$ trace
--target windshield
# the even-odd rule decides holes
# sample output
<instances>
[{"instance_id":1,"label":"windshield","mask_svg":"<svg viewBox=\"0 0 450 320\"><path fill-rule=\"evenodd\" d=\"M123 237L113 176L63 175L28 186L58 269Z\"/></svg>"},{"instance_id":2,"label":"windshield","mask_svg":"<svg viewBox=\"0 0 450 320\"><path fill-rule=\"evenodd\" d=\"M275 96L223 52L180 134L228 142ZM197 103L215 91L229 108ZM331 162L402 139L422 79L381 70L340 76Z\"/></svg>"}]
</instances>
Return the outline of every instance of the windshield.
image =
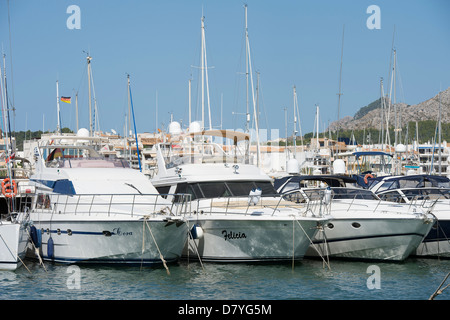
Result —
<instances>
[{"instance_id":1,"label":"windshield","mask_svg":"<svg viewBox=\"0 0 450 320\"><path fill-rule=\"evenodd\" d=\"M219 181L215 182L184 183L178 184L175 194L190 194L193 200L195 199L210 198L231 197L248 196L251 191L258 188L262 190L262 196L272 196L277 194L270 181L236 181L230 182Z\"/></svg>"},{"instance_id":2,"label":"windshield","mask_svg":"<svg viewBox=\"0 0 450 320\"><path fill-rule=\"evenodd\" d=\"M450 189L442 189L432 188L426 189L416 189L402 190L402 191L409 200L427 200L446 199L450 199Z\"/></svg>"},{"instance_id":3,"label":"windshield","mask_svg":"<svg viewBox=\"0 0 450 320\"><path fill-rule=\"evenodd\" d=\"M373 192L369 190L353 188L331 188L331 195L332 199L351 199L374 200L379 200L377 196ZM309 188L307 189L302 189L292 193L284 195L284 198L287 200L297 202L303 202L316 201L324 199L324 195L325 189L321 188Z\"/></svg>"},{"instance_id":4,"label":"windshield","mask_svg":"<svg viewBox=\"0 0 450 320\"><path fill-rule=\"evenodd\" d=\"M104 158L92 148L82 148L60 147L55 147L53 148L49 148L43 149L43 154L45 161L47 167L56 168L106 168L121 167L126 168L130 166L126 160L118 158Z\"/></svg>"}]
</instances>

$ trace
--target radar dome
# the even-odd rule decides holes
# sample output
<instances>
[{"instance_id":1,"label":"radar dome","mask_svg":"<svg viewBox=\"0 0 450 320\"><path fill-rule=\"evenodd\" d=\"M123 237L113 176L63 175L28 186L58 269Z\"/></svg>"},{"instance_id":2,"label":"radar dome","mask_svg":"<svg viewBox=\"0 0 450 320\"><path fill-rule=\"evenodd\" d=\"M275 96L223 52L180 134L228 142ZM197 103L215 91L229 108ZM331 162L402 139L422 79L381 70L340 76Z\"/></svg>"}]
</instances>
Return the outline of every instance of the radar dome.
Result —
<instances>
[{"instance_id":1,"label":"radar dome","mask_svg":"<svg viewBox=\"0 0 450 320\"><path fill-rule=\"evenodd\" d=\"M195 132L200 132L201 130L201 126L200 122L195 121L191 123L190 123L189 127L189 131L190 133Z\"/></svg>"},{"instance_id":2,"label":"radar dome","mask_svg":"<svg viewBox=\"0 0 450 320\"><path fill-rule=\"evenodd\" d=\"M399 153L403 153L406 152L406 146L403 144L397 144L395 148L395 151Z\"/></svg>"},{"instance_id":3,"label":"radar dome","mask_svg":"<svg viewBox=\"0 0 450 320\"><path fill-rule=\"evenodd\" d=\"M338 159L333 162L333 173L336 174L345 174L345 163L342 159Z\"/></svg>"},{"instance_id":4,"label":"radar dome","mask_svg":"<svg viewBox=\"0 0 450 320\"><path fill-rule=\"evenodd\" d=\"M169 124L169 133L173 135L177 135L181 134L181 126L179 122L174 121Z\"/></svg>"},{"instance_id":5,"label":"radar dome","mask_svg":"<svg viewBox=\"0 0 450 320\"><path fill-rule=\"evenodd\" d=\"M296 160L298 159L290 159L287 163L287 170L286 170L288 174L299 174L300 172L300 166L298 161Z\"/></svg>"},{"instance_id":6,"label":"radar dome","mask_svg":"<svg viewBox=\"0 0 450 320\"><path fill-rule=\"evenodd\" d=\"M80 137L89 137L89 131L85 128L80 128L77 132L77 136Z\"/></svg>"}]
</instances>

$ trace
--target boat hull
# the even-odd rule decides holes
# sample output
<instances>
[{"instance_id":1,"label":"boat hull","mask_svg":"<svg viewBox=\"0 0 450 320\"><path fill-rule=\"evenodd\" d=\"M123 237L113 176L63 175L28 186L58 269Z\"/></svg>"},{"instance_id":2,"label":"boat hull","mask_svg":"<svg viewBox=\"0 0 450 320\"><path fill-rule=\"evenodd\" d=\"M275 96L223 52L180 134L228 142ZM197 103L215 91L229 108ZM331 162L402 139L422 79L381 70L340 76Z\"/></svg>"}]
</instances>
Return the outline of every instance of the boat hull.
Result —
<instances>
[{"instance_id":1,"label":"boat hull","mask_svg":"<svg viewBox=\"0 0 450 320\"><path fill-rule=\"evenodd\" d=\"M450 239L448 238L450 235L450 220L444 219L439 219L435 223L430 231L423 241L418 247L412 255L419 257L440 258L450 259Z\"/></svg>"},{"instance_id":2,"label":"boat hull","mask_svg":"<svg viewBox=\"0 0 450 320\"><path fill-rule=\"evenodd\" d=\"M23 224L17 223L12 223L7 221L3 221L0 225L0 270L10 270L12 271L17 269L21 266L26 253L28 240L28 235L25 228Z\"/></svg>"},{"instance_id":3,"label":"boat hull","mask_svg":"<svg viewBox=\"0 0 450 320\"><path fill-rule=\"evenodd\" d=\"M111 220L61 220L53 219L52 221L48 220L35 221L35 226L41 230L42 238L40 253L44 260L60 263L95 264L160 265L164 262L161 257L168 263L177 261L180 257L187 238L188 231L186 223L182 220L174 220L166 221L162 219Z\"/></svg>"},{"instance_id":4,"label":"boat hull","mask_svg":"<svg viewBox=\"0 0 450 320\"><path fill-rule=\"evenodd\" d=\"M203 234L201 238L189 241L183 253L183 259L200 259L207 262L265 262L298 260L302 259L320 225L330 220L323 218L304 218L294 219L290 217L275 219L265 218L258 216L253 217L243 215L239 217L212 216L203 218L199 217L190 223L201 227Z\"/></svg>"},{"instance_id":5,"label":"boat hull","mask_svg":"<svg viewBox=\"0 0 450 320\"><path fill-rule=\"evenodd\" d=\"M417 218L404 218L352 219L341 218L332 220L324 229L323 233L317 234L313 242L306 254L307 257L317 257L319 251L322 255L334 258L339 258L365 260L400 261L404 260L414 252L431 229L432 224L431 219Z\"/></svg>"}]
</instances>

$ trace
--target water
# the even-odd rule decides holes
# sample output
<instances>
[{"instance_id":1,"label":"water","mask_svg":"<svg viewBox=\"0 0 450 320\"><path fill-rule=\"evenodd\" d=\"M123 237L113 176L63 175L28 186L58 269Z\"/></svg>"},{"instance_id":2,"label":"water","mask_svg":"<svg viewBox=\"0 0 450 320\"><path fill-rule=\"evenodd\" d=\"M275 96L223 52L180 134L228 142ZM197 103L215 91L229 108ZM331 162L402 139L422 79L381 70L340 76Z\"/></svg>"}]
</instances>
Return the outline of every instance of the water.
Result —
<instances>
[{"instance_id":1,"label":"water","mask_svg":"<svg viewBox=\"0 0 450 320\"><path fill-rule=\"evenodd\" d=\"M204 264L204 271L198 262L184 262L168 265L170 276L163 267L159 268L92 266L74 266L45 264L47 271L35 261L25 261L31 273L23 267L15 271L0 271L0 300L185 300L348 300L427 300L436 290L450 270L450 260L420 259L410 258L400 263L378 263L339 261L331 260L330 269L325 268L322 262L317 260L305 260L291 264ZM440 295L434 300L450 300L450 288ZM373 266L379 267L378 273L371 271ZM373 287L379 283L379 289Z\"/></svg>"}]
</instances>

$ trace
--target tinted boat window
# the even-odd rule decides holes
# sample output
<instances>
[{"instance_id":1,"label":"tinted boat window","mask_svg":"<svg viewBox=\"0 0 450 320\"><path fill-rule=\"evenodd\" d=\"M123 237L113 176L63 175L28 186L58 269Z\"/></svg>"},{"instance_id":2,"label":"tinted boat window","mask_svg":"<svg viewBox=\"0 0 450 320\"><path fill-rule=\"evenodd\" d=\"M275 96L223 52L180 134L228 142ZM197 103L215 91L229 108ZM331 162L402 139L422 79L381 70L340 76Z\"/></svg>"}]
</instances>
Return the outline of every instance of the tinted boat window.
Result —
<instances>
[{"instance_id":1,"label":"tinted boat window","mask_svg":"<svg viewBox=\"0 0 450 320\"><path fill-rule=\"evenodd\" d=\"M271 182L236 181L230 182L217 181L217 182L186 183L182 183L177 186L176 194L177 193L191 194L192 200L200 198L212 198L236 196L248 196L251 190L258 188L260 188L263 196L267 196L277 194Z\"/></svg>"},{"instance_id":2,"label":"tinted boat window","mask_svg":"<svg viewBox=\"0 0 450 320\"><path fill-rule=\"evenodd\" d=\"M209 198L224 197L230 196L230 193L225 183L221 182L209 182L205 183L201 183L200 186L205 198Z\"/></svg>"},{"instance_id":3,"label":"tinted boat window","mask_svg":"<svg viewBox=\"0 0 450 320\"><path fill-rule=\"evenodd\" d=\"M405 203L405 201L401 195L396 191L390 191L392 192L387 192L383 194L380 194L378 195L381 200L388 201L392 202Z\"/></svg>"}]
</instances>

